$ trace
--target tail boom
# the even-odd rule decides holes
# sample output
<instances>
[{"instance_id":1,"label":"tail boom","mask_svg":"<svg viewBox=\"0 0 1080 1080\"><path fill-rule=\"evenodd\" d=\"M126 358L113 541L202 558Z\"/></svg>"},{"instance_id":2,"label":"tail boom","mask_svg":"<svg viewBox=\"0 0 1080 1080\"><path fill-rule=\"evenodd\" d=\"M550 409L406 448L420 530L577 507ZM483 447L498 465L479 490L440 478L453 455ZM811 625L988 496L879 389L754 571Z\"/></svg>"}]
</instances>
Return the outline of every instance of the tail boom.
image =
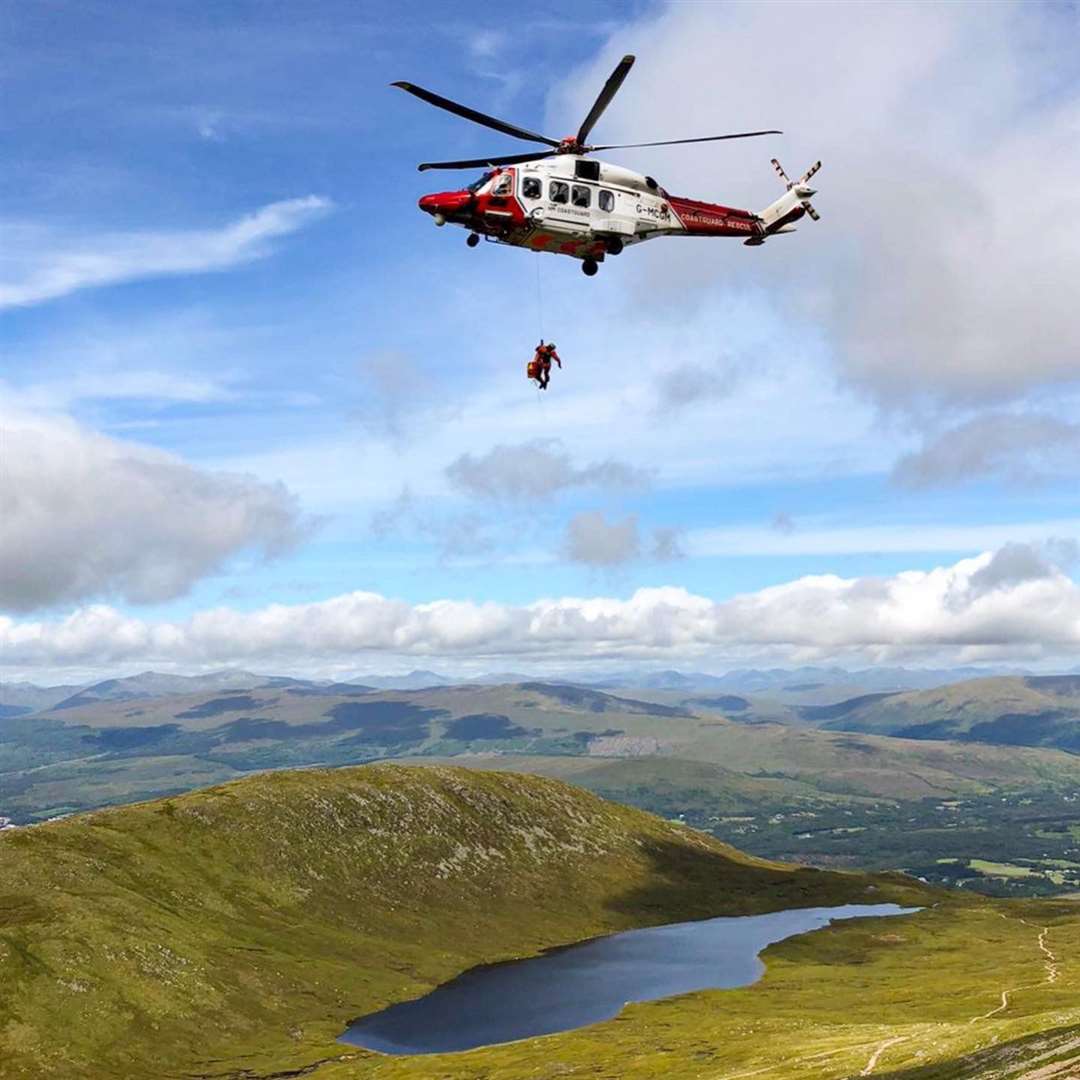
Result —
<instances>
[{"instance_id":1,"label":"tail boom","mask_svg":"<svg viewBox=\"0 0 1080 1080\"><path fill-rule=\"evenodd\" d=\"M668 196L668 202L673 213L682 227L680 231L692 236L723 236L744 237L756 235L759 230L759 218L753 212L676 196Z\"/></svg>"}]
</instances>

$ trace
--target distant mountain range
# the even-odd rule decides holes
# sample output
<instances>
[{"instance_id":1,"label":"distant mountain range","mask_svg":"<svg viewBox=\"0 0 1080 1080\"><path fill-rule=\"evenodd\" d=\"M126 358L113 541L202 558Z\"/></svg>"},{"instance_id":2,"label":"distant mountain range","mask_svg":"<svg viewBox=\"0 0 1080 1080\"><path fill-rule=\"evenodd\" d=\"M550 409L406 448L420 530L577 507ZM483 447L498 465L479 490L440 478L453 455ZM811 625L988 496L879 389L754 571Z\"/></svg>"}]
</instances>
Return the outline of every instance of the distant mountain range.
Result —
<instances>
[{"instance_id":1,"label":"distant mountain range","mask_svg":"<svg viewBox=\"0 0 1080 1080\"><path fill-rule=\"evenodd\" d=\"M346 684L380 690L410 691L458 685L486 686L519 684L538 681L590 687L597 689L674 691L690 694L711 691L775 696L782 699L802 699L816 691L836 700L846 688L851 694L921 690L993 676L1027 676L1025 671L971 668L941 669L873 668L850 671L842 668L808 666L792 669L739 669L720 675L691 671L616 671L587 677L579 674L538 676L520 672L494 672L468 678L456 678L423 668L400 675L362 675L342 681ZM41 686L27 682L0 683L0 718L26 715L46 709L70 708L102 701L122 701L171 695L286 686L327 687L332 681L257 674L247 671L229 669L193 676L148 672L82 685ZM828 693L829 689L841 690L839 695Z\"/></svg>"},{"instance_id":2,"label":"distant mountain range","mask_svg":"<svg viewBox=\"0 0 1080 1080\"><path fill-rule=\"evenodd\" d=\"M1080 675L983 678L922 691L871 693L826 706L801 706L797 710L801 718L819 728L927 740L947 740L1007 745L1050 747L1080 753Z\"/></svg>"}]
</instances>

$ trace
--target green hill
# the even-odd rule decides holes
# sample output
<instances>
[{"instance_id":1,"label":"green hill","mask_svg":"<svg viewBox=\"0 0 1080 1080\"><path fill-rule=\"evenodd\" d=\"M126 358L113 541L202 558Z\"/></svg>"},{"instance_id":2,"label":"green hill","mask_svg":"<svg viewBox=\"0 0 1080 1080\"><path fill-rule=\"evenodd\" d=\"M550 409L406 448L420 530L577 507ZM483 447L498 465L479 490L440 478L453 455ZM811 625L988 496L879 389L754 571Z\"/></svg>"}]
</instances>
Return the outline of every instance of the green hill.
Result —
<instances>
[{"instance_id":1,"label":"green hill","mask_svg":"<svg viewBox=\"0 0 1080 1080\"><path fill-rule=\"evenodd\" d=\"M349 1019L400 998L411 997L476 963L529 954L551 945L624 928L710 915L859 900L912 899L919 891L900 879L877 879L819 872L755 860L700 834L550 780L508 774L379 765L361 769L275 773L172 799L94 813L0 835L0 1075L65 1077L279 1076L343 1052L335 1040Z\"/></svg>"},{"instance_id":2,"label":"green hill","mask_svg":"<svg viewBox=\"0 0 1080 1080\"><path fill-rule=\"evenodd\" d=\"M1080 860L1075 849L1080 830L1080 755L1052 749L891 737L775 722L792 711L784 705L765 710L759 699L657 702L558 684L435 687L416 691L375 691L347 684L316 684L277 679L255 686L202 688L198 693L84 702L41 714L0 719L0 815L23 824L98 807L175 794L270 769L358 764L383 759L450 762L549 775L669 818L677 817L763 857L840 868L906 868L932 881L954 883L1001 895L1046 895L1080 889ZM991 875L984 864L1021 865L1035 872L1022 876ZM125 692L144 681L124 682Z\"/></svg>"},{"instance_id":3,"label":"green hill","mask_svg":"<svg viewBox=\"0 0 1080 1080\"><path fill-rule=\"evenodd\" d=\"M931 690L900 693L866 695L826 706L802 706L798 711L802 719L825 729L898 736L924 740L950 740L1014 746L1056 748L1080 753L1080 676L1033 676L977 679Z\"/></svg>"},{"instance_id":4,"label":"green hill","mask_svg":"<svg viewBox=\"0 0 1080 1080\"><path fill-rule=\"evenodd\" d=\"M703 835L547 779L512 774L380 765L356 769L274 773L171 799L98 812L0 835L0 1076L73 1080L278 1080L306 1075L322 1080L522 1080L556 1076L616 1080L810 1076L827 1080L874 1074L894 1080L1027 1076L1029 1065L1068 1061L1080 1054L1080 910L1073 903L1005 904L929 891L907 878L814 871L750 858ZM420 993L469 967L620 929L710 915L866 900L925 905L923 912L886 927L856 920L769 947L765 979L741 990L710 991L628 1008L614 1020L572 1032L449 1056L386 1058L336 1042L350 1019Z\"/></svg>"}]
</instances>

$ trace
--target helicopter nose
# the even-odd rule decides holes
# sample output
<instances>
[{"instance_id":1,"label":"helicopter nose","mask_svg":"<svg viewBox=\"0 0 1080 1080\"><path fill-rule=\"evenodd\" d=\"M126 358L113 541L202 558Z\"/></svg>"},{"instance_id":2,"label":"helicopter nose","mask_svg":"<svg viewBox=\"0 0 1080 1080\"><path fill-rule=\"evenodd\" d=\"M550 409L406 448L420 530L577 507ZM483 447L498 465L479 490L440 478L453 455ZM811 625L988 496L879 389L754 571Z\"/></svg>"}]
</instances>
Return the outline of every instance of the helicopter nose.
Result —
<instances>
[{"instance_id":1,"label":"helicopter nose","mask_svg":"<svg viewBox=\"0 0 1080 1080\"><path fill-rule=\"evenodd\" d=\"M445 217L460 211L468 205L471 197L469 192L448 192L431 194L421 197L418 204L420 209L432 215L441 215Z\"/></svg>"}]
</instances>

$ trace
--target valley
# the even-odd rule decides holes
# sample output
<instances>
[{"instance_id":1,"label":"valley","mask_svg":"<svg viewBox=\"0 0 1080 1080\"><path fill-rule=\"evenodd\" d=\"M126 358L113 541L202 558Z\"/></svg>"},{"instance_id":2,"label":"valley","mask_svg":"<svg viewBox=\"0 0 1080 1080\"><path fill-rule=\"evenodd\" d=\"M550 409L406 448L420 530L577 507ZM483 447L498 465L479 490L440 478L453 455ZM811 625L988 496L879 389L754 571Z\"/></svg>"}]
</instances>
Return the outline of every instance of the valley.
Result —
<instances>
[{"instance_id":1,"label":"valley","mask_svg":"<svg viewBox=\"0 0 1080 1080\"><path fill-rule=\"evenodd\" d=\"M1060 896L1080 889L1080 756L1058 749L832 730L838 704L806 706L754 696L648 688L604 689L557 683L445 684L405 690L226 673L192 682L179 677L146 676L64 691L46 708L0 719L0 814L20 826L87 809L179 793L263 770L398 760L454 762L477 769L512 769L565 779L605 796L688 824L762 856L837 868L902 869L931 881L1000 896ZM1015 710L1016 678L997 678L914 693L965 702L977 696L983 710ZM787 697L820 696L821 687L797 683ZM813 726L804 717L810 709L829 711L828 726ZM864 710L897 699L889 695L858 706Z\"/></svg>"}]
</instances>

